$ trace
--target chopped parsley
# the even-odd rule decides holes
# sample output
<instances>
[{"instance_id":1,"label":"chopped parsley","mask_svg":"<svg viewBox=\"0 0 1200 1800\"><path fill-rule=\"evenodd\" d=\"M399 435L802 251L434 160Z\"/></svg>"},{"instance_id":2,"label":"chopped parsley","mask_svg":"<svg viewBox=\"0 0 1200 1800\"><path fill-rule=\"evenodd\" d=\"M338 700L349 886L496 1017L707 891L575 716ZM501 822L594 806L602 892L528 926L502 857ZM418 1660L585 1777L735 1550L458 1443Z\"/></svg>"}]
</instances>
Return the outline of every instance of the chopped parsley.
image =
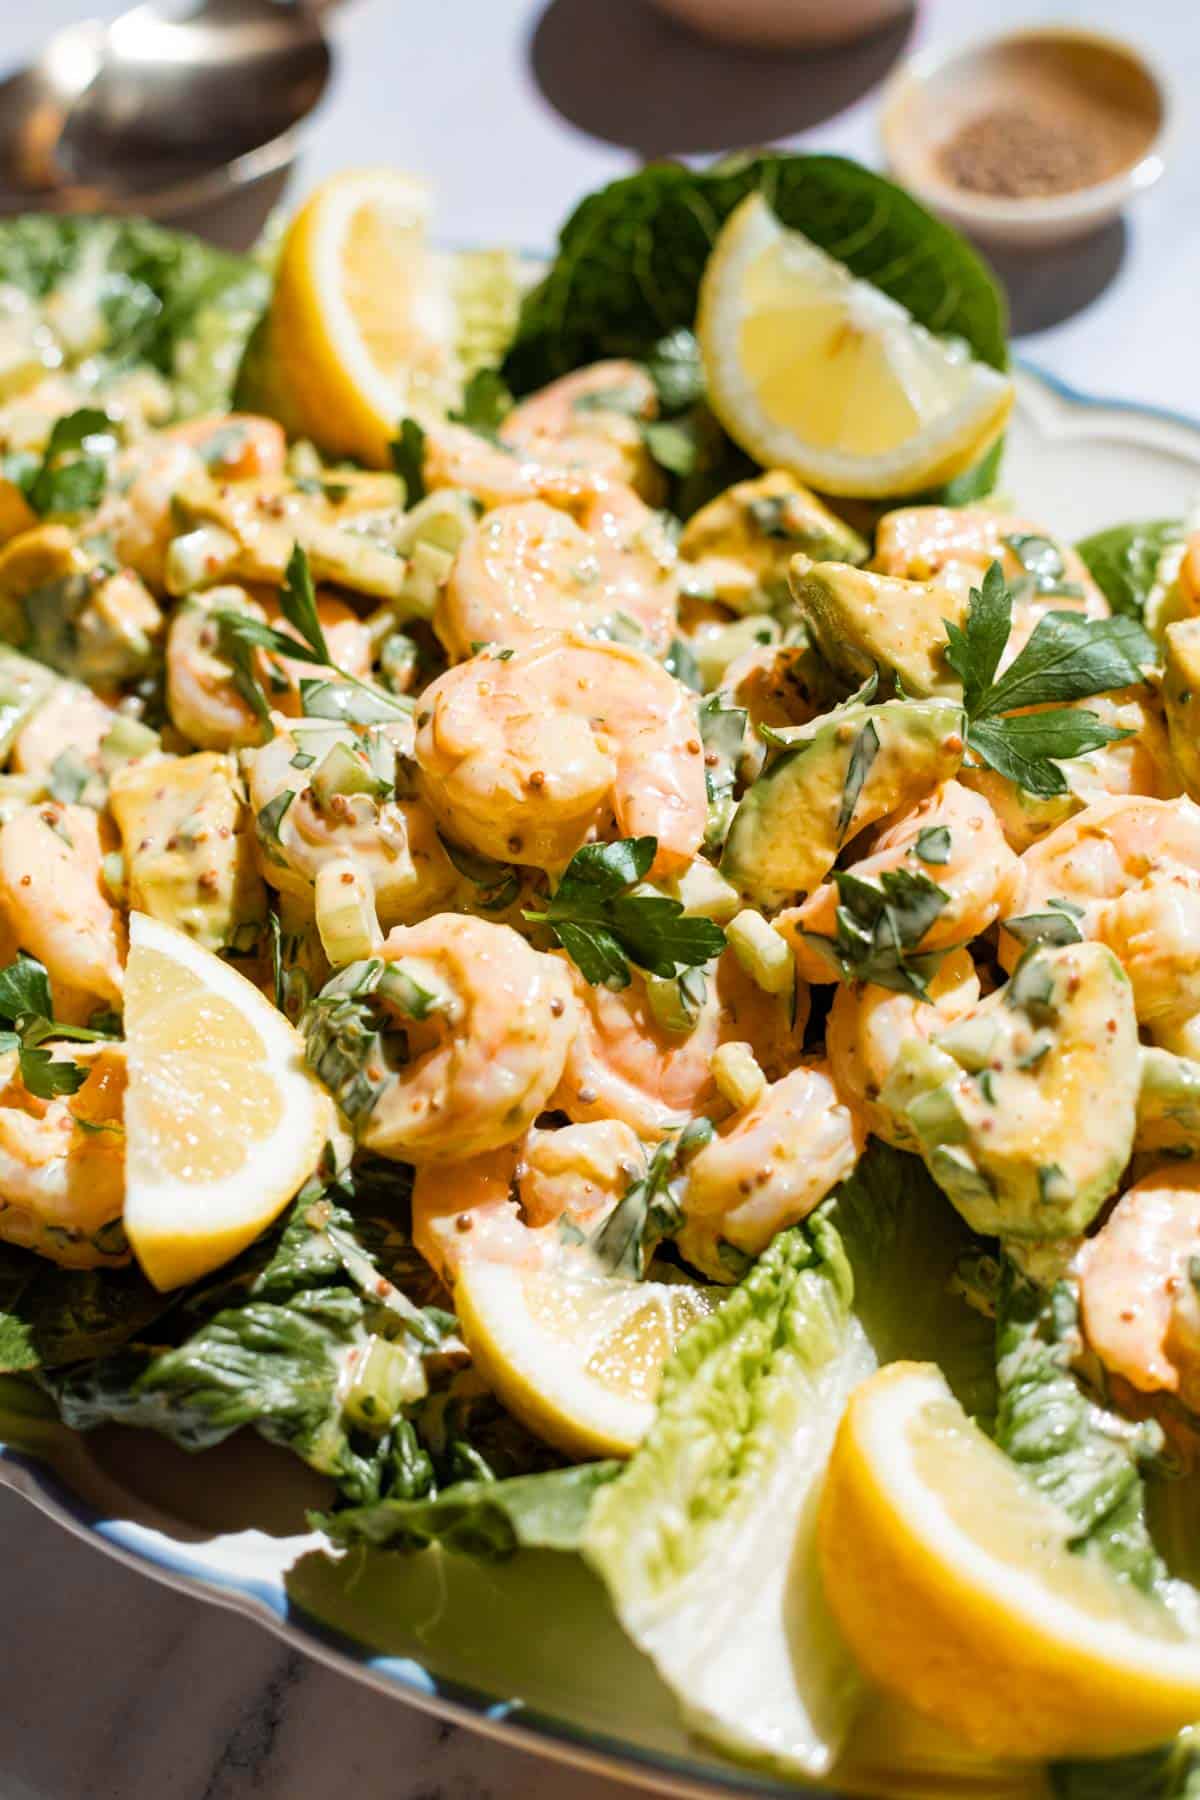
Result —
<instances>
[{"instance_id":1,"label":"chopped parsley","mask_svg":"<svg viewBox=\"0 0 1200 1800\"><path fill-rule=\"evenodd\" d=\"M1012 628L1013 594L1004 581L999 563L991 564L979 589L972 591L965 626L947 621L948 661L962 681L968 745L979 760L1037 797L1053 797L1069 791L1058 762L1083 755L1131 735L1068 703L1142 683L1144 667L1154 660L1153 645L1135 620L1122 616L1093 620L1074 612L1050 612L1039 620L1027 643L1002 675L996 674ZM1053 709L1037 712L1023 711L1034 706Z\"/></svg>"},{"instance_id":2,"label":"chopped parsley","mask_svg":"<svg viewBox=\"0 0 1200 1800\"><path fill-rule=\"evenodd\" d=\"M55 1020L49 979L45 965L21 950L14 962L0 970L0 1017L11 1029L0 1030L0 1052L17 1051L21 1079L30 1093L44 1099L76 1093L87 1078L87 1071L71 1061L54 1059L44 1043L54 1038L83 1042L100 1041L113 1035L110 1031L66 1025Z\"/></svg>"},{"instance_id":3,"label":"chopped parsley","mask_svg":"<svg viewBox=\"0 0 1200 1800\"><path fill-rule=\"evenodd\" d=\"M680 901L652 890L638 891L654 860L658 841L650 836L584 846L570 861L544 912L525 912L526 920L547 923L589 983L620 989L630 984L631 963L662 977L673 977L679 967L699 966L721 953L726 941L724 931L708 918L687 916Z\"/></svg>"}]
</instances>

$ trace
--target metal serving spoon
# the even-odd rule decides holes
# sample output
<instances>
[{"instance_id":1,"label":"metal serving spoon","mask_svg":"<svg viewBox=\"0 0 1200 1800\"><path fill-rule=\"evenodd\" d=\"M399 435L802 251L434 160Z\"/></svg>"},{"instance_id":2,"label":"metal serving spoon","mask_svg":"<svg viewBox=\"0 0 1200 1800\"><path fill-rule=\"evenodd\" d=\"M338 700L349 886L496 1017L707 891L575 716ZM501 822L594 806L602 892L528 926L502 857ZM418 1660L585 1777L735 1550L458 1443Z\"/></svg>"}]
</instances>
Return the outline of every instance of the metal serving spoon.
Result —
<instances>
[{"instance_id":1,"label":"metal serving spoon","mask_svg":"<svg viewBox=\"0 0 1200 1800\"><path fill-rule=\"evenodd\" d=\"M35 61L0 83L0 213L28 211L134 212L161 217L214 201L282 167L293 157L299 126L319 101L329 77L333 57L319 19L325 0L205 0L190 7L167 0L149 0L107 24L89 19L52 35Z\"/></svg>"}]
</instances>

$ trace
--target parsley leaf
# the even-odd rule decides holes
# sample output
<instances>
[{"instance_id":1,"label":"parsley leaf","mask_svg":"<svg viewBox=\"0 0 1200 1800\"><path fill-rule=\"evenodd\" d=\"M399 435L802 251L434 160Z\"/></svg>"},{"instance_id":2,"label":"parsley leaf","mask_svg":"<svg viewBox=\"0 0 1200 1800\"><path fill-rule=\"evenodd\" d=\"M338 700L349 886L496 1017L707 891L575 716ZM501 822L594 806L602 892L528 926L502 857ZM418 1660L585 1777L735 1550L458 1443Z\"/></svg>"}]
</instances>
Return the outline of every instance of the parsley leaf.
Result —
<instances>
[{"instance_id":1,"label":"parsley leaf","mask_svg":"<svg viewBox=\"0 0 1200 1800\"><path fill-rule=\"evenodd\" d=\"M426 432L414 418L406 417L400 422L398 436L389 445L394 472L404 481L406 506L410 508L425 497L424 464Z\"/></svg>"},{"instance_id":2,"label":"parsley leaf","mask_svg":"<svg viewBox=\"0 0 1200 1800\"><path fill-rule=\"evenodd\" d=\"M280 605L284 616L312 652L317 662L328 666L332 659L317 612L314 587L307 555L299 543L294 543L285 574L285 581L280 594Z\"/></svg>"},{"instance_id":3,"label":"parsley leaf","mask_svg":"<svg viewBox=\"0 0 1200 1800\"><path fill-rule=\"evenodd\" d=\"M692 648L686 641L677 637L672 642L663 660L663 665L672 676L698 694L703 694L704 687Z\"/></svg>"},{"instance_id":4,"label":"parsley leaf","mask_svg":"<svg viewBox=\"0 0 1200 1800\"><path fill-rule=\"evenodd\" d=\"M638 889L654 860L658 842L653 836L585 846L573 857L544 912L523 914L530 921L547 923L590 984L622 988L630 983L630 962L662 977L673 977L678 966L693 967L704 963L720 953L726 942L724 931L708 918L686 916L681 902L664 894Z\"/></svg>"},{"instance_id":5,"label":"parsley leaf","mask_svg":"<svg viewBox=\"0 0 1200 1800\"><path fill-rule=\"evenodd\" d=\"M1145 667L1155 661L1154 646L1136 621L1124 616L1092 620L1077 612L1063 611L1044 614L1021 652L984 698L976 716L989 717L1036 705L1065 703L1117 690L1143 682Z\"/></svg>"},{"instance_id":6,"label":"parsley leaf","mask_svg":"<svg viewBox=\"0 0 1200 1800\"><path fill-rule=\"evenodd\" d=\"M55 1022L49 979L44 964L21 950L14 962L0 970L0 1016L12 1029L0 1032L0 1052L18 1051L21 1078L30 1093L44 1099L76 1093L87 1078L87 1071L71 1061L55 1061L43 1046L50 1038L66 1038L75 1041L97 1041L112 1035L107 1032Z\"/></svg>"},{"instance_id":7,"label":"parsley leaf","mask_svg":"<svg viewBox=\"0 0 1200 1800\"><path fill-rule=\"evenodd\" d=\"M986 571L980 588L971 592L965 628L945 620L949 646L945 659L963 683L963 704L970 718L977 713L994 681L997 669L1011 630L1012 616L1012 598L1005 583L1000 563L994 561Z\"/></svg>"},{"instance_id":8,"label":"parsley leaf","mask_svg":"<svg viewBox=\"0 0 1200 1800\"><path fill-rule=\"evenodd\" d=\"M512 409L513 401L509 388L497 369L484 367L476 370L465 384L461 409L449 413L450 420L464 425L483 436L492 436Z\"/></svg>"},{"instance_id":9,"label":"parsley leaf","mask_svg":"<svg viewBox=\"0 0 1200 1800\"><path fill-rule=\"evenodd\" d=\"M1083 935L1077 922L1082 915L1082 909L1063 899L1050 898L1044 911L1005 919L1004 928L1026 946L1036 943L1045 945L1062 946L1083 942Z\"/></svg>"},{"instance_id":10,"label":"parsley leaf","mask_svg":"<svg viewBox=\"0 0 1200 1800\"><path fill-rule=\"evenodd\" d=\"M1069 787L1056 761L1082 755L1131 735L1126 731L1108 725L1086 710L1067 710L977 721L968 728L968 743L986 764L1009 778L1027 792L1040 798L1065 794Z\"/></svg>"},{"instance_id":11,"label":"parsley leaf","mask_svg":"<svg viewBox=\"0 0 1200 1800\"><path fill-rule=\"evenodd\" d=\"M608 1274L641 1281L657 1242L676 1233L685 1219L682 1207L671 1191L671 1184L691 1158L714 1136L712 1123L702 1116L664 1139L651 1156L642 1175L632 1182L616 1206L589 1238L590 1250Z\"/></svg>"},{"instance_id":12,"label":"parsley leaf","mask_svg":"<svg viewBox=\"0 0 1200 1800\"><path fill-rule=\"evenodd\" d=\"M900 868L867 880L846 869L832 873L839 895L834 938L804 931L804 940L830 961L842 979L867 982L925 1000L928 980L940 961L940 954L912 954L949 900L947 892L922 873Z\"/></svg>"},{"instance_id":13,"label":"parsley leaf","mask_svg":"<svg viewBox=\"0 0 1200 1800\"><path fill-rule=\"evenodd\" d=\"M35 458L9 459L8 476L20 487L33 510L41 515L68 515L93 510L103 497L108 477L108 460L116 447L115 424L106 411L90 407L80 409L55 421L40 462Z\"/></svg>"},{"instance_id":14,"label":"parsley leaf","mask_svg":"<svg viewBox=\"0 0 1200 1800\"><path fill-rule=\"evenodd\" d=\"M293 545L280 595L280 609L293 630L287 633L238 608L216 608L211 615L217 629L217 652L230 666L234 686L264 725L269 723L269 707L256 664L256 652L263 651L272 656L332 669L342 685L324 681L301 680L302 707L306 715L343 719L356 723L377 723L409 714L413 703L389 695L333 663L319 618L307 552L298 542ZM327 698L327 710L320 710L321 699Z\"/></svg>"},{"instance_id":15,"label":"parsley leaf","mask_svg":"<svg viewBox=\"0 0 1200 1800\"><path fill-rule=\"evenodd\" d=\"M841 803L835 829L837 843L841 844L853 817L863 786L880 747L879 734L873 722L868 721L859 732L851 751L844 783Z\"/></svg>"},{"instance_id":16,"label":"parsley leaf","mask_svg":"<svg viewBox=\"0 0 1200 1800\"><path fill-rule=\"evenodd\" d=\"M1057 762L1086 754L1130 734L1107 725L1088 711L1069 708L1069 703L1142 682L1144 667L1155 659L1152 643L1134 619L1120 616L1093 621L1076 612L1051 612L1042 617L1022 650L999 679L996 672L1011 631L1013 596L1005 584L999 563L990 564L979 589L972 591L964 627L947 620L948 661L963 683L968 745L981 761L1039 798L1065 794L1068 785ZM1059 708L1035 713L1020 711L1034 706ZM1049 578L1044 556L1039 551L1043 573Z\"/></svg>"},{"instance_id":17,"label":"parsley leaf","mask_svg":"<svg viewBox=\"0 0 1200 1800\"><path fill-rule=\"evenodd\" d=\"M932 865L944 865L949 862L952 844L950 829L944 826L923 827L919 832L913 848L914 853L919 860Z\"/></svg>"}]
</instances>

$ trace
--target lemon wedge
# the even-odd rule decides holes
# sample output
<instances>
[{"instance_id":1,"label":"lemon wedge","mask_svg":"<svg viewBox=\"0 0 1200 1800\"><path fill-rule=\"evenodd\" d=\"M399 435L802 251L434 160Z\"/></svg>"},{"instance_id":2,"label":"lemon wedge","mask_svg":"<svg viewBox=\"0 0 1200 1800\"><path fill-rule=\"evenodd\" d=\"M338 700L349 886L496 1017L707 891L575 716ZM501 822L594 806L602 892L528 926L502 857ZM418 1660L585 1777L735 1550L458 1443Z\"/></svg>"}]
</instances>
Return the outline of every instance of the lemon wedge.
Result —
<instances>
[{"instance_id":1,"label":"lemon wedge","mask_svg":"<svg viewBox=\"0 0 1200 1800\"><path fill-rule=\"evenodd\" d=\"M253 385L296 435L308 436L324 450L385 468L401 416L438 416L460 398L464 369L492 354L515 320L516 284L512 260L500 254L441 255L427 243L433 204L430 188L416 176L382 168L350 171L322 183L299 211L283 239L272 301L252 358Z\"/></svg>"},{"instance_id":2,"label":"lemon wedge","mask_svg":"<svg viewBox=\"0 0 1200 1800\"><path fill-rule=\"evenodd\" d=\"M125 1227L134 1255L153 1284L162 1291L193 1281L229 1260L260 1234L312 1174L334 1129L333 1102L305 1068L302 1041L292 1026L244 976L182 933L139 912L132 913L124 1000L127 1049Z\"/></svg>"},{"instance_id":3,"label":"lemon wedge","mask_svg":"<svg viewBox=\"0 0 1200 1800\"><path fill-rule=\"evenodd\" d=\"M804 481L830 494L865 497L899 496L949 480L975 463L1000 434L1012 407L1012 381L921 327L901 305L779 221L761 194L752 194L733 211L716 239L703 277L697 327L711 405L729 434L764 466L787 468Z\"/></svg>"},{"instance_id":4,"label":"lemon wedge","mask_svg":"<svg viewBox=\"0 0 1200 1800\"><path fill-rule=\"evenodd\" d=\"M1200 1715L1200 1640L1187 1634L1166 1606L1116 1577L1101 1559L1071 1551L1072 1524L966 1416L936 1366L898 1363L869 1378L855 1390L839 1430L822 1497L818 1535L825 1591L832 1612L863 1668L880 1686L976 1747L995 1755L1034 1758L1114 1754L1166 1741Z\"/></svg>"},{"instance_id":5,"label":"lemon wedge","mask_svg":"<svg viewBox=\"0 0 1200 1800\"><path fill-rule=\"evenodd\" d=\"M571 1456L629 1456L652 1423L662 1369L684 1332L715 1308L714 1290L689 1285L626 1281L544 1267L526 1268L476 1257L464 1258L453 1291L462 1333L481 1375L498 1397L527 1427Z\"/></svg>"}]
</instances>

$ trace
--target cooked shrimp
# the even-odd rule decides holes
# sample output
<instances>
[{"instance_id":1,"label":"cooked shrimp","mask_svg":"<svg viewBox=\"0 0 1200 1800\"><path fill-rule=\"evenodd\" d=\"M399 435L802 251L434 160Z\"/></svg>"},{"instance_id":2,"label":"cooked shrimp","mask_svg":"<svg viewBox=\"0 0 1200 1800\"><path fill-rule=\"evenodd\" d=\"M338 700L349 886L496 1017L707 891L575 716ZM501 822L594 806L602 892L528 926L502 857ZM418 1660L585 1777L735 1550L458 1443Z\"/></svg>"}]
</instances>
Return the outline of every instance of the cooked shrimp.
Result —
<instances>
[{"instance_id":1,"label":"cooked shrimp","mask_svg":"<svg viewBox=\"0 0 1200 1800\"><path fill-rule=\"evenodd\" d=\"M566 1216L582 1229L591 1230L611 1211L644 1167L644 1153L635 1132L614 1120L547 1130L532 1129L521 1141L461 1162L428 1163L417 1169L412 1196L413 1243L444 1281L450 1286L465 1255L483 1254L493 1260L533 1265L560 1240L548 1230Z\"/></svg>"},{"instance_id":2,"label":"cooked shrimp","mask_svg":"<svg viewBox=\"0 0 1200 1800\"><path fill-rule=\"evenodd\" d=\"M73 1096L42 1099L30 1093L19 1076L15 1052L0 1060L0 1238L31 1249L65 1267L86 1268L129 1261L128 1249L118 1224L124 1205L124 1133L122 1125L126 1067L122 1048L105 1045L93 1053L86 1081ZM71 1046L70 1055L80 1061L79 1047Z\"/></svg>"},{"instance_id":3,"label":"cooked shrimp","mask_svg":"<svg viewBox=\"0 0 1200 1800\"><path fill-rule=\"evenodd\" d=\"M705 997L694 1029L684 1037L665 1031L648 1008L644 978L635 971L628 987L618 991L588 984L573 966L567 964L580 1006L579 1021L552 1104L576 1121L619 1119L644 1139L656 1138L698 1116L722 1117L729 1111L712 1078L711 1056L722 1042L748 1042L761 1066L771 1075L784 1073L799 1057L808 1010L808 991L799 983L796 996L769 996L746 974L732 951L724 952L707 978Z\"/></svg>"},{"instance_id":4,"label":"cooked shrimp","mask_svg":"<svg viewBox=\"0 0 1200 1800\"><path fill-rule=\"evenodd\" d=\"M981 934L998 918L1010 914L1021 885L1021 867L986 800L951 779L933 791L910 812L895 818L880 831L868 856L850 866L853 874L866 881L900 869L929 877L948 897L915 949L931 952L962 944ZM806 941L810 934L833 939L839 898L834 880L824 881L802 904L779 915L774 923L794 949L798 971L811 983L837 979L833 965ZM924 834L940 834L932 846Z\"/></svg>"},{"instance_id":5,"label":"cooked shrimp","mask_svg":"<svg viewBox=\"0 0 1200 1800\"><path fill-rule=\"evenodd\" d=\"M286 436L278 422L252 415L234 414L188 420L130 447L117 460L116 475L128 482L122 491L115 491L96 517L97 530L111 534L115 555L158 592L165 590L166 551L179 529L172 502L190 471L207 467L223 480L243 480L281 475L286 465Z\"/></svg>"},{"instance_id":6,"label":"cooked shrimp","mask_svg":"<svg viewBox=\"0 0 1200 1800\"><path fill-rule=\"evenodd\" d=\"M835 1186L852 1172L865 1145L866 1128L853 1109L840 1099L825 1063L802 1065L767 1088L756 1104L737 1116L691 1159L683 1189L684 1227L679 1240L684 1255L697 1266L726 1281L731 1277L718 1252L722 1241L751 1256L759 1254L777 1232L805 1218Z\"/></svg>"},{"instance_id":7,"label":"cooked shrimp","mask_svg":"<svg viewBox=\"0 0 1200 1800\"><path fill-rule=\"evenodd\" d=\"M927 1001L869 983L839 985L827 1020L826 1045L832 1076L839 1094L873 1134L903 1150L915 1151L917 1146L902 1117L880 1103L880 1094L905 1041L915 1036L927 1039L969 1013L980 999L980 979L967 949L950 951L929 981Z\"/></svg>"},{"instance_id":8,"label":"cooked shrimp","mask_svg":"<svg viewBox=\"0 0 1200 1800\"><path fill-rule=\"evenodd\" d=\"M666 651L675 629L677 598L674 548L658 518L627 488L613 487L581 511L577 520L539 500L494 508L473 528L460 548L434 611L434 628L452 660L465 659L484 643L518 647L545 630L575 630L611 637L624 619L634 624L653 651Z\"/></svg>"},{"instance_id":9,"label":"cooked shrimp","mask_svg":"<svg viewBox=\"0 0 1200 1800\"><path fill-rule=\"evenodd\" d=\"M422 474L427 490L450 488L464 491L475 497L486 508L539 498L569 511L588 505L610 485L606 477L582 465L570 465L520 452L481 436L463 425L441 422L426 426Z\"/></svg>"},{"instance_id":10,"label":"cooked shrimp","mask_svg":"<svg viewBox=\"0 0 1200 1800\"><path fill-rule=\"evenodd\" d=\"M1167 801L1144 798L1105 799L1094 803L1035 844L1021 859L1022 883L1016 907L1021 914L1041 913L1056 900L1078 909L1076 922L1083 937L1105 943L1119 959L1132 985L1139 1020L1154 1031L1165 1030L1200 1011L1200 806L1183 797ZM1023 948L1010 934L1001 933L1001 961L1011 969Z\"/></svg>"},{"instance_id":11,"label":"cooked shrimp","mask_svg":"<svg viewBox=\"0 0 1200 1800\"><path fill-rule=\"evenodd\" d=\"M977 584L992 562L999 559L1007 581L1017 582L1028 572L1018 553L1022 539L1040 539L1055 552L1061 565L1061 582L1083 591L1079 595L1047 594L1037 598L1041 610L1084 610L1089 617L1108 616L1108 605L1076 550L1029 521L983 508L922 506L902 508L885 514L877 526L875 556L871 566L885 574L921 581L935 580L961 594Z\"/></svg>"},{"instance_id":12,"label":"cooked shrimp","mask_svg":"<svg viewBox=\"0 0 1200 1800\"><path fill-rule=\"evenodd\" d=\"M1189 1410L1200 1411L1200 1308L1191 1268L1200 1251L1200 1165L1174 1162L1148 1174L1124 1194L1097 1235L1085 1244L1077 1260L1082 1322L1086 1340L1105 1367L1140 1392L1176 1394Z\"/></svg>"},{"instance_id":13,"label":"cooked shrimp","mask_svg":"<svg viewBox=\"0 0 1200 1800\"><path fill-rule=\"evenodd\" d=\"M264 746L243 753L251 809L257 818L284 794L293 796L266 839L260 827L260 866L265 879L279 890L311 903L318 872L334 858L348 858L358 869L374 895L378 919L384 930L414 921L445 902L459 879L441 844L429 809L419 798L380 798L368 792L333 793L324 799L309 779L307 767L296 769L296 756L315 755L314 773L334 746L357 747L360 742L352 728L321 724L302 733L303 744L277 719L274 737Z\"/></svg>"},{"instance_id":14,"label":"cooked shrimp","mask_svg":"<svg viewBox=\"0 0 1200 1800\"><path fill-rule=\"evenodd\" d=\"M263 721L236 685L232 665L219 649L219 630L212 613L224 608L269 622L287 635L295 635L272 597L262 604L241 587L219 587L181 604L171 620L166 649L167 704L173 725L192 743L202 749L225 750L261 744L264 734ZM331 653L341 668L360 678L370 673L372 640L366 626L345 603L318 589L317 612ZM293 717L301 713L300 680L332 675L332 669L259 651L255 653L259 677L272 708Z\"/></svg>"},{"instance_id":15,"label":"cooked shrimp","mask_svg":"<svg viewBox=\"0 0 1200 1800\"><path fill-rule=\"evenodd\" d=\"M126 945L125 922L108 897L103 875L103 857L119 846L112 823L89 807L48 802L19 811L0 830L0 908L15 942L43 963L51 979L56 1015L67 1023L82 1023L96 1007L120 1003Z\"/></svg>"},{"instance_id":16,"label":"cooked shrimp","mask_svg":"<svg viewBox=\"0 0 1200 1800\"><path fill-rule=\"evenodd\" d=\"M365 1143L382 1154L417 1163L455 1159L499 1148L520 1138L545 1106L561 1075L579 1011L560 960L536 951L511 928L468 916L442 913L391 931L379 953L387 962L402 962L420 985L440 998L424 1019L403 1018L410 1060L388 1081L367 1120Z\"/></svg>"},{"instance_id":17,"label":"cooked shrimp","mask_svg":"<svg viewBox=\"0 0 1200 1800\"><path fill-rule=\"evenodd\" d=\"M569 373L517 404L499 427L500 442L542 462L580 468L629 485L649 499L661 500L662 478L645 444L640 424L658 415L657 390L645 369L631 361L606 360Z\"/></svg>"},{"instance_id":18,"label":"cooked shrimp","mask_svg":"<svg viewBox=\"0 0 1200 1800\"><path fill-rule=\"evenodd\" d=\"M697 855L706 829L707 803L703 755L693 696L657 663L637 650L578 637L554 635L530 642L506 660L484 654L445 672L422 695L415 748L426 795L447 832L487 856L549 870L560 869L589 837L611 835L613 816L619 836L652 835L659 842L651 876L678 873Z\"/></svg>"},{"instance_id":19,"label":"cooked shrimp","mask_svg":"<svg viewBox=\"0 0 1200 1800\"><path fill-rule=\"evenodd\" d=\"M1183 789L1171 757L1167 732L1157 703L1144 686L1091 697L1075 704L1111 726L1129 733L1128 737L1060 764L1068 788L1065 794L1043 798L1025 792L1014 782L991 768L963 768L958 779L987 799L1000 820L1009 844L1019 854L1051 830L1093 802L1111 796L1142 796L1159 799L1176 798Z\"/></svg>"}]
</instances>

